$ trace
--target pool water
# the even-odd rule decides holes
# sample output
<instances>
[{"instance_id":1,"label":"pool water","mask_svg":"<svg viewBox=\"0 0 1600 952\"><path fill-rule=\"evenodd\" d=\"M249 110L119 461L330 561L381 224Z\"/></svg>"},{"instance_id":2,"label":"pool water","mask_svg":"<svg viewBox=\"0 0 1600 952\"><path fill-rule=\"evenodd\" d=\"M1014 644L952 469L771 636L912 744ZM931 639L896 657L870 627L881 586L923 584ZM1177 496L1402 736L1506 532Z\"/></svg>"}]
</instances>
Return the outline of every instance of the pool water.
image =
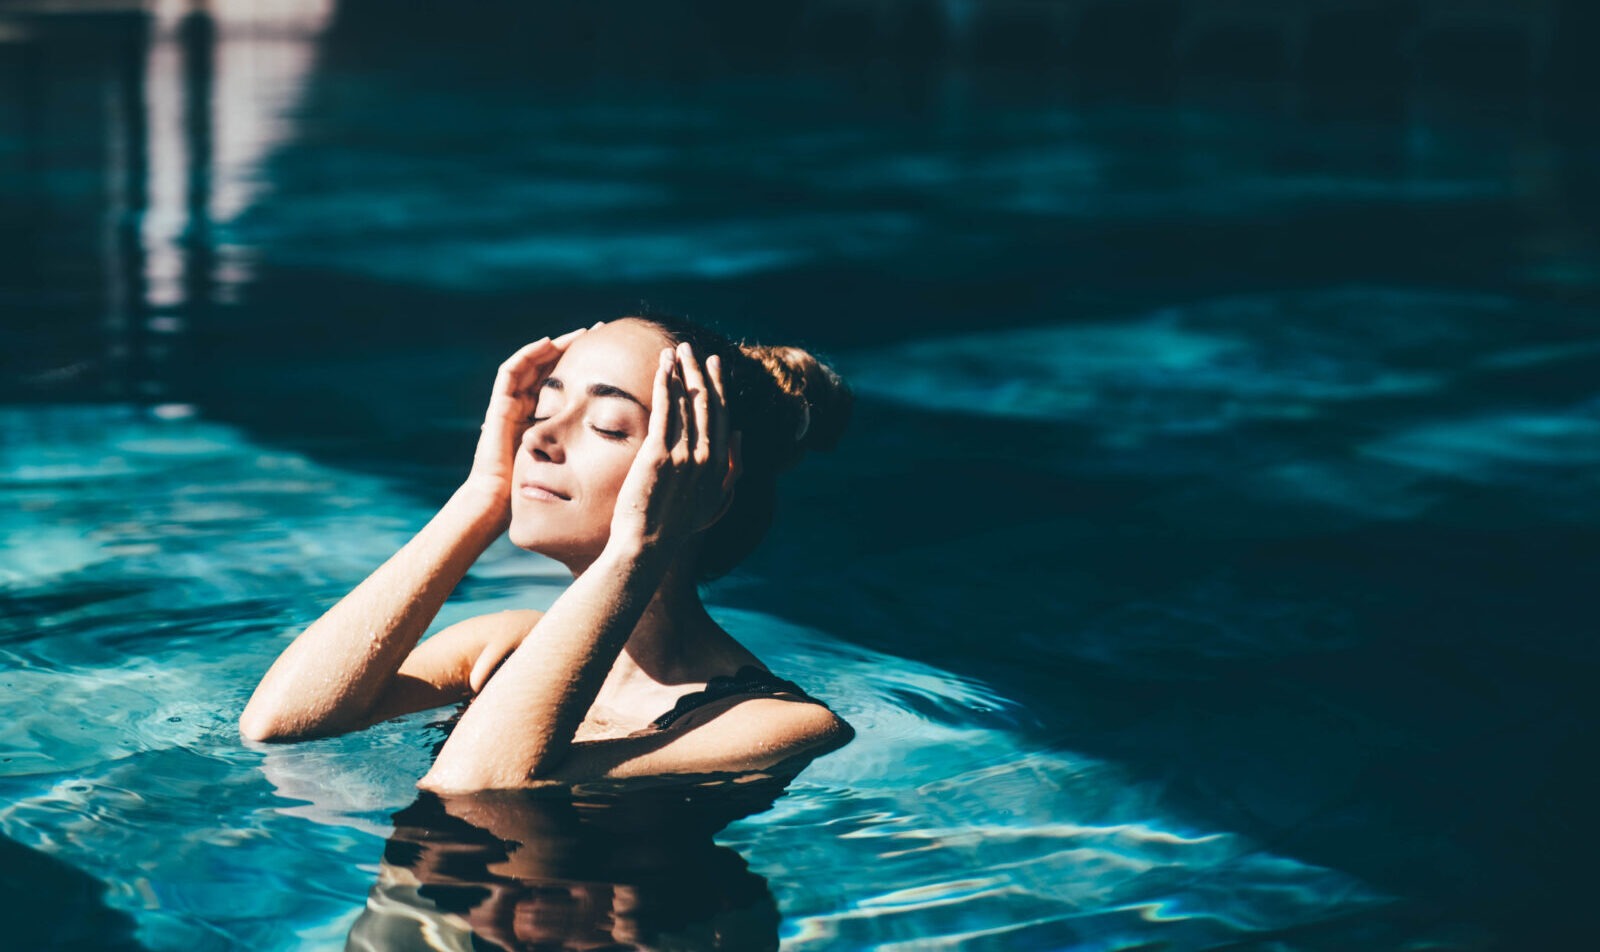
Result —
<instances>
[{"instance_id":1,"label":"pool water","mask_svg":"<svg viewBox=\"0 0 1600 952\"><path fill-rule=\"evenodd\" d=\"M5 754L0 772L0 834L106 883L102 909L88 897L33 893L23 881L6 896L23 936L95 915L144 948L337 948L364 912L400 810L416 810L415 780L427 769L441 711L418 713L345 737L292 745L242 745L235 722L256 680L287 641L430 514L381 478L356 476L254 443L234 428L192 420L166 421L119 407L7 411L0 475L17 507L7 527L5 578L12 599L4 644ZM722 829L715 842L741 856L783 913L773 932L789 948L839 948L933 940L1109 948L1154 940L1194 948L1385 908L1394 899L1345 874L1278 854L1245 836L1182 816L1162 804L1160 790L1095 757L1038 748L1021 733L1037 719L978 680L850 644L770 615L718 606L715 614L768 664L829 701L859 732L853 744L812 764L768 809ZM487 611L551 603L564 584L559 565L502 544L480 562L438 624Z\"/></svg>"},{"instance_id":2,"label":"pool water","mask_svg":"<svg viewBox=\"0 0 1600 952\"><path fill-rule=\"evenodd\" d=\"M471 948L509 934L594 947L626 934L661 945L854 949L1486 950L1577 947L1591 933L1598 728L1594 593L1600 558L1600 169L1587 96L1454 95L1418 72L1243 82L1178 70L1138 83L1150 24L1118 34L1112 11L1207 5L1079 2L1105 49L1044 63L1045 4L812 2L754 16L734 2L552 6L486 2L472 18L368 1L0 9L0 779L0 949ZM534 801L437 802L414 791L452 711L424 712L345 737L279 747L241 743L235 721L281 647L422 526L464 473L495 364L524 341L637 309L643 303L774 341L802 341L836 362L859 396L845 442L785 477L775 529L752 558L706 592L711 611L764 661L844 713L858 735L788 785L579 791ZM477 564L437 620L551 603L567 581L560 568L501 542Z\"/></svg>"}]
</instances>

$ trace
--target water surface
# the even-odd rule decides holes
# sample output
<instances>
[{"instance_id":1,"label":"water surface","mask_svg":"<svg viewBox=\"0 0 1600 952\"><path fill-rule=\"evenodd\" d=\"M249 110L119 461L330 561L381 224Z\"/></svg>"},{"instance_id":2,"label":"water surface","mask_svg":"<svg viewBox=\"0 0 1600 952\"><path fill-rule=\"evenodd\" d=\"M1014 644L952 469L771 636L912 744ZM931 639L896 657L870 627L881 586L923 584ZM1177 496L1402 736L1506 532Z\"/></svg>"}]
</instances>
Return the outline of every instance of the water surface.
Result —
<instances>
[{"instance_id":1,"label":"water surface","mask_svg":"<svg viewBox=\"0 0 1600 952\"><path fill-rule=\"evenodd\" d=\"M952 6L928 33L850 18L850 4L805 4L771 22L708 6L705 21L619 5L605 13L497 8L497 25L350 1L252 12L0 16L0 207L0 483L0 824L5 908L25 947L47 934L91 948L340 948L372 898L399 913L432 854L405 845L435 834L469 866L428 901L468 909L496 861L493 832L416 798L442 711L342 738L270 749L240 743L234 722L256 680L284 644L422 525L463 474L494 365L523 341L651 304L777 340L802 340L837 361L861 398L845 444L787 477L773 536L708 598L718 616L776 671L833 703L859 730L854 744L813 764L785 793L685 852L720 890L657 904L698 913L668 924L619 867L549 870L558 883L502 885L552 922L606 912L682 935L703 934L715 898L788 947L1454 949L1556 947L1587 931L1596 712L1592 590L1600 560L1600 254L1593 130L1536 96L1449 98L1426 68L1337 83L1313 73L1237 85L1178 69L1103 95L1109 62L1152 63L1132 33L1085 58L1039 66L1046 24L1000 32L1023 5ZM549 605L565 581L558 568L500 544L476 566L438 624L483 611ZM583 802L513 815L547 844L616 842L568 822Z\"/></svg>"}]
</instances>

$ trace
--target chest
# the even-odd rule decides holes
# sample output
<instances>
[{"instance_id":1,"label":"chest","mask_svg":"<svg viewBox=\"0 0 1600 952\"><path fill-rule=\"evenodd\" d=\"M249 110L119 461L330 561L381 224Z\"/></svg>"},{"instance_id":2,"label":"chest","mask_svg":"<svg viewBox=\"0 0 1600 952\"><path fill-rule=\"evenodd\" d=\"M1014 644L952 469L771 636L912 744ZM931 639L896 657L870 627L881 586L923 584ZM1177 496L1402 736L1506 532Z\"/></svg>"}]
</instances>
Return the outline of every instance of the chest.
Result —
<instances>
[{"instance_id":1,"label":"chest","mask_svg":"<svg viewBox=\"0 0 1600 952\"><path fill-rule=\"evenodd\" d=\"M606 740L627 737L637 733L653 730L652 722L664 712L671 709L676 701L676 696L668 695L663 698L651 697L621 702L598 699L590 708L574 734L574 742Z\"/></svg>"}]
</instances>

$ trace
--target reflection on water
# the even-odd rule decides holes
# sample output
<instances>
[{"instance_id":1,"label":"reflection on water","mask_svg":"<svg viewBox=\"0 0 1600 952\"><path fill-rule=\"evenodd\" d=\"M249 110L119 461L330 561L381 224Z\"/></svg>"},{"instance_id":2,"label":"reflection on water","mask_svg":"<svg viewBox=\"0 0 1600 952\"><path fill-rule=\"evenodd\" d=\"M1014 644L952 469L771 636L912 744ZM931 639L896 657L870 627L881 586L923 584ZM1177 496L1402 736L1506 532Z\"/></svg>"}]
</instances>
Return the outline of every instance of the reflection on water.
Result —
<instances>
[{"instance_id":1,"label":"reflection on water","mask_svg":"<svg viewBox=\"0 0 1600 952\"><path fill-rule=\"evenodd\" d=\"M329 324L371 342L431 329L453 295L504 296L517 318L567 303L609 312L643 298L689 307L725 281L775 281L749 290L754 318L817 340L892 339L933 323L966 330L999 314L1012 327L1105 311L1109 302L1356 272L1368 279L1467 280L1592 301L1600 268L1584 123L1554 121L1573 87L1574 45L1551 26L1586 15L1540 3L1462 19L1435 3L1411 18L1348 14L1300 1L1286 20L1263 7L1180 0L1148 23L1106 0L1077 0L1046 16L1034 4L810 3L705 29L662 20L643 2L581 12L496 3L493 13L525 27L501 34L475 19L367 3L149 0L92 17L25 2L0 14L0 69L20 79L0 93L0 273L9 309L6 393L114 397L156 402L236 395L195 366L204 353L248 363L288 337L321 335ZM1242 108L1205 94L1226 66L1195 52L1263 36L1285 66L1243 86ZM1500 124L1429 105L1456 88L1448 61L1506 80L1520 106ZM1088 95L1081 83L1113 49L1129 56L1119 78L1135 86L1140 63L1165 77L1154 107ZM1309 101L1376 81L1403 107L1321 115ZM1380 75L1352 76L1334 51L1367 43L1417 61ZM815 292L789 294L795 281L853 301L871 320L828 321ZM507 314L477 313L457 333L490 335ZM997 67L1008 59L1049 69L1030 82ZM1490 37L1509 57L1484 56L1472 39ZM883 62L871 44L892 35L894 58ZM1541 64L1534 87L1520 81L1529 63Z\"/></svg>"},{"instance_id":2,"label":"reflection on water","mask_svg":"<svg viewBox=\"0 0 1600 952\"><path fill-rule=\"evenodd\" d=\"M0 12L0 64L19 62L23 110L47 109L50 113L12 126L0 119L0 156L22 155L25 174L0 189L0 224L18 217L41 232L31 239L64 244L98 264L98 288L84 286L93 266L80 263L69 278L36 265L19 273L20 307L57 318L56 334L92 327L96 350L80 346L66 363L49 335L21 341L42 351L44 364L24 363L23 392L67 390L154 403L192 398L192 338L207 333L216 307L236 304L252 275L255 250L240 243L232 227L240 215L271 191L261 166L295 132L291 120L314 66L316 43L332 15L332 0L297 0L268 4L220 0L150 0L146 3L108 4L106 11L80 19L70 10L25 3ZM102 62L102 68L61 74L37 69L40 62L72 62L82 55ZM72 204L93 204L94 229L77 216L52 213L54 192ZM94 302L88 307L61 307L59 281L65 277ZM49 103L61 85L86 100L79 109L57 112ZM104 180L98 191L70 181L93 175ZM101 159L98 169L85 163L88 155ZM52 220L31 224L34 213Z\"/></svg>"},{"instance_id":3,"label":"reflection on water","mask_svg":"<svg viewBox=\"0 0 1600 952\"><path fill-rule=\"evenodd\" d=\"M715 844L712 836L732 821L766 810L782 791L783 782L676 784L657 788L574 791L569 789L440 798L427 793L393 816L394 828L365 911L352 925L347 948L363 951L468 949L470 935L509 950L564 948L776 949L780 915L768 885L735 850Z\"/></svg>"}]
</instances>

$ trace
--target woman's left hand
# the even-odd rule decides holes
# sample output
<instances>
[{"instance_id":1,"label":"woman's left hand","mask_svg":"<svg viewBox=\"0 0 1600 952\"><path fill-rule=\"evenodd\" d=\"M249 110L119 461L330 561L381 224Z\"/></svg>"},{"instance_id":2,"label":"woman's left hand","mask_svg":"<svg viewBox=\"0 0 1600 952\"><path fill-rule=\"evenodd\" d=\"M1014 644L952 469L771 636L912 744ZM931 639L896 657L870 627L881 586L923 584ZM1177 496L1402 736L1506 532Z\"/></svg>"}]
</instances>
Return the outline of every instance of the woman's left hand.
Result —
<instances>
[{"instance_id":1,"label":"woman's left hand","mask_svg":"<svg viewBox=\"0 0 1600 952\"><path fill-rule=\"evenodd\" d=\"M689 344L662 350L655 379L647 434L619 492L611 526L610 542L632 553L673 551L693 534L713 524L723 512L738 471L736 433L732 464L725 394L720 357L712 355L703 369Z\"/></svg>"}]
</instances>

